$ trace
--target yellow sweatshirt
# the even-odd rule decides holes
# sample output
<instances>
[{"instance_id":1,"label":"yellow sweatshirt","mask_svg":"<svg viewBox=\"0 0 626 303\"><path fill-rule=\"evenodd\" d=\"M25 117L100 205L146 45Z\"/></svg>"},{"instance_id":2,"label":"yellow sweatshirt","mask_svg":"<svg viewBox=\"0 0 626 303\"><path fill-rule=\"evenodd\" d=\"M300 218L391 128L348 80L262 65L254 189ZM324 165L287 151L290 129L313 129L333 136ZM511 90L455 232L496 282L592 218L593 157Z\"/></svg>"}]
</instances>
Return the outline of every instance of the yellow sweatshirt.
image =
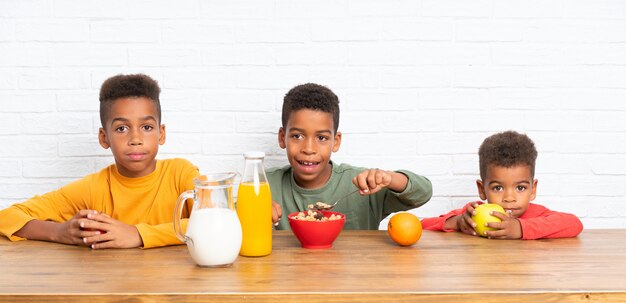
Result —
<instances>
[{"instance_id":1,"label":"yellow sweatshirt","mask_svg":"<svg viewBox=\"0 0 626 303\"><path fill-rule=\"evenodd\" d=\"M185 159L158 160L155 171L146 176L138 178L129 178L119 174L114 164L96 173L40 196L36 196L22 203L15 204L6 209L0 211L0 233L13 241L25 240L13 234L19 230L28 222L34 219L58 222L64 222L72 218L79 210L88 209L99 211L127 224L136 226L146 248L177 244L181 243L174 234L172 221L177 198L183 192L194 188L193 179L199 175L198 168ZM183 218L188 218L192 206L186 203L183 213ZM186 230L187 220L183 220L183 230Z\"/></svg>"}]
</instances>

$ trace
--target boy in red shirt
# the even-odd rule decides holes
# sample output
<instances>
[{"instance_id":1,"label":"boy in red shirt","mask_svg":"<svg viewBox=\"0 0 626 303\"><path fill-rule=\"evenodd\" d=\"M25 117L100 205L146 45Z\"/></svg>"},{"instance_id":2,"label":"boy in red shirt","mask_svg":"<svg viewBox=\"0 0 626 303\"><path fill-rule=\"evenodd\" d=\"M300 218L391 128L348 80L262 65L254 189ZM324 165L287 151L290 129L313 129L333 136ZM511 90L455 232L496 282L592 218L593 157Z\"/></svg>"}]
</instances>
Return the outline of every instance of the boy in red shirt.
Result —
<instances>
[{"instance_id":1,"label":"boy in red shirt","mask_svg":"<svg viewBox=\"0 0 626 303\"><path fill-rule=\"evenodd\" d=\"M479 151L479 162L481 179L476 181L480 198L490 203L502 206L507 214L496 212L490 213L503 221L486 223L486 226L497 229L484 232L488 238L497 239L533 239L575 237L582 231L583 227L579 218L571 214L552 211L541 205L529 203L535 199L538 180L534 179L535 163L537 152L533 142L528 136L512 131L507 131L487 137L481 145ZM424 230L436 230L449 232L458 231L471 235L478 236L473 228L477 225L471 218L475 208L484 202L477 201L468 203L462 208L434 218L426 218L422 220Z\"/></svg>"}]
</instances>

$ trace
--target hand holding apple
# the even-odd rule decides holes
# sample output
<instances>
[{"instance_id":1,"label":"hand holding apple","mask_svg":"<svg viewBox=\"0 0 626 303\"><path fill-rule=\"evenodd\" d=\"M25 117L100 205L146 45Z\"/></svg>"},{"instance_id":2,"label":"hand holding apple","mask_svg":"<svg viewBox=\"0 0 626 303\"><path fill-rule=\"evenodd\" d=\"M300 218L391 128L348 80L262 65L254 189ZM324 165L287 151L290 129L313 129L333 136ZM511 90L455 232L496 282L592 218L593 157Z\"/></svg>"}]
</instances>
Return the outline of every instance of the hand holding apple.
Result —
<instances>
[{"instance_id":1,"label":"hand holding apple","mask_svg":"<svg viewBox=\"0 0 626 303\"><path fill-rule=\"evenodd\" d=\"M467 206L467 207L463 213L450 218L444 223L444 229L449 230L457 230L462 232L466 234L476 236L476 233L474 229L475 223L472 219L472 215L474 214L474 210L479 204L475 202Z\"/></svg>"},{"instance_id":2,"label":"hand holding apple","mask_svg":"<svg viewBox=\"0 0 626 303\"><path fill-rule=\"evenodd\" d=\"M523 235L520 221L519 220L508 215L503 214L499 212L493 212L493 216L495 216L502 220L501 222L497 222L489 223L489 227L491 227L495 230L486 232L486 236L490 239L521 239Z\"/></svg>"},{"instance_id":3,"label":"hand holding apple","mask_svg":"<svg viewBox=\"0 0 626 303\"><path fill-rule=\"evenodd\" d=\"M475 214L472 215L471 218L476 224L474 228L477 234L483 237L487 237L486 231L494 231L498 229L491 227L487 226L487 223L492 222L500 222L503 220L497 216L494 216L489 213L493 212L497 212L501 213L506 217L505 211L500 205L494 204L482 204L475 208Z\"/></svg>"}]
</instances>

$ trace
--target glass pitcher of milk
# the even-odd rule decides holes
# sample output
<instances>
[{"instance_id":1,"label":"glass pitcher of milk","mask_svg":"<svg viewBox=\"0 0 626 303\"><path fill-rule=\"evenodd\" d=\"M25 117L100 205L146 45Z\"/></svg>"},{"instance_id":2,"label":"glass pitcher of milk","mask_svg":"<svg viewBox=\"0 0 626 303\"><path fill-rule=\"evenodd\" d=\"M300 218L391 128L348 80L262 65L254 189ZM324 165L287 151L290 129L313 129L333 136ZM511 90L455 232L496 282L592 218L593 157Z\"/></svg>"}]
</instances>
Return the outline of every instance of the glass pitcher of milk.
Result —
<instances>
[{"instance_id":1,"label":"glass pitcher of milk","mask_svg":"<svg viewBox=\"0 0 626 303\"><path fill-rule=\"evenodd\" d=\"M209 267L219 267L230 266L236 259L240 251L242 240L242 232L240 222L237 215L232 194L233 184L237 173L230 172L202 175L194 179L195 189L187 191L181 194L177 202L173 220L175 234L179 239L187 244L191 256L198 265ZM182 233L181 218L184 202L188 199L193 199L193 206L185 234Z\"/></svg>"}]
</instances>

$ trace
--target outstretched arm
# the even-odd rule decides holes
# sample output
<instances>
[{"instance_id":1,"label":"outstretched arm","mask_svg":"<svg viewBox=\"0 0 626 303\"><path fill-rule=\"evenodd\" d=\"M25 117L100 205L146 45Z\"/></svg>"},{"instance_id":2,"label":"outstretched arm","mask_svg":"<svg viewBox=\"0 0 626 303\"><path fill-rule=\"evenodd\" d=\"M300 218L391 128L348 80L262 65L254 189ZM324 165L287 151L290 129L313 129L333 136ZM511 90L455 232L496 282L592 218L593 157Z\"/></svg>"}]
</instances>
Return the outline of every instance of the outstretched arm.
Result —
<instances>
[{"instance_id":1,"label":"outstretched arm","mask_svg":"<svg viewBox=\"0 0 626 303\"><path fill-rule=\"evenodd\" d=\"M370 169L362 172L355 176L352 181L355 186L360 189L360 193L363 195L373 194L386 187L395 192L402 192L406 188L408 181L407 175L391 171L387 171L378 169Z\"/></svg>"},{"instance_id":2,"label":"outstretched arm","mask_svg":"<svg viewBox=\"0 0 626 303\"><path fill-rule=\"evenodd\" d=\"M80 231L77 226L78 220L83 219L92 208L88 206L84 199L84 194L90 192L89 182L85 178L69 184L57 190L36 196L24 202L13 205L0 211L0 235L4 235L12 241L27 239L50 241L68 244L76 244L77 235Z\"/></svg>"},{"instance_id":3,"label":"outstretched arm","mask_svg":"<svg viewBox=\"0 0 626 303\"><path fill-rule=\"evenodd\" d=\"M81 210L68 221L61 223L50 221L37 220L37 219L27 222L22 228L15 232L15 235L19 237L34 240L38 240L62 243L64 244L81 245L86 245L83 240L86 237L92 237L100 234L100 232L95 230L85 229L80 226L91 220L87 217L91 214L95 214L98 212L91 210Z\"/></svg>"},{"instance_id":4,"label":"outstretched arm","mask_svg":"<svg viewBox=\"0 0 626 303\"><path fill-rule=\"evenodd\" d=\"M467 204L462 208L453 210L446 214L439 216L440 217L426 218L422 219L422 225L424 230L433 230L449 232L458 231L463 232L463 233L476 236L476 233L473 228L475 224L471 218L471 216L475 208L480 204L477 202L472 202Z\"/></svg>"},{"instance_id":5,"label":"outstretched arm","mask_svg":"<svg viewBox=\"0 0 626 303\"><path fill-rule=\"evenodd\" d=\"M421 206L431 199L432 193L432 183L426 178L406 170L392 171L388 171L376 169L371 169L363 171L353 178L353 182L356 187L360 189L361 195L371 195L379 192L385 187L389 189L389 195L385 194L383 204L383 214L385 216L391 213Z\"/></svg>"}]
</instances>

